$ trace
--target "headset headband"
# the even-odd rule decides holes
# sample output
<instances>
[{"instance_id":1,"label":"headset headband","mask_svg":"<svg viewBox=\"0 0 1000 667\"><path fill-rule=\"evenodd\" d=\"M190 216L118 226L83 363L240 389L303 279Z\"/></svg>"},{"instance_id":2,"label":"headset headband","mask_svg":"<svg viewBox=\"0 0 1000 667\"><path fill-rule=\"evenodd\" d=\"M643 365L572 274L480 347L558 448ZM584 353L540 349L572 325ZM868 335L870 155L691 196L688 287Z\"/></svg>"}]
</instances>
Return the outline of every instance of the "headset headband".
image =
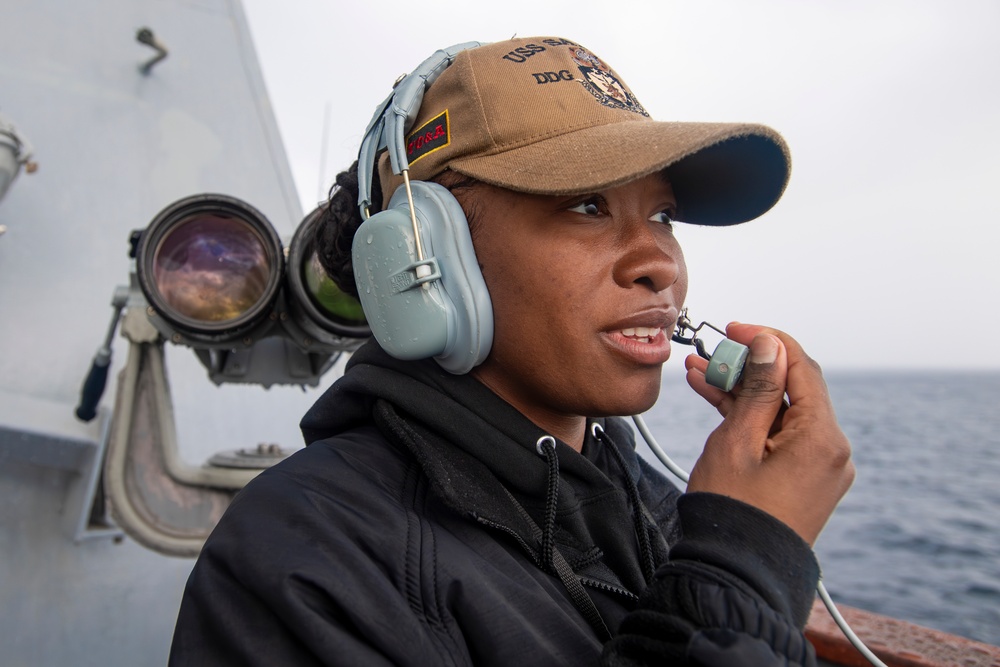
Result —
<instances>
[{"instance_id":1,"label":"headset headband","mask_svg":"<svg viewBox=\"0 0 1000 667\"><path fill-rule=\"evenodd\" d=\"M363 219L368 219L371 200L371 189L376 157L383 148L388 148L392 169L395 174L400 174L409 167L405 149L405 134L413 125L419 112L424 92L453 61L456 55L462 51L482 46L480 42L466 42L437 51L394 87L393 91L377 108L368 126L359 152L358 163L359 208Z\"/></svg>"}]
</instances>

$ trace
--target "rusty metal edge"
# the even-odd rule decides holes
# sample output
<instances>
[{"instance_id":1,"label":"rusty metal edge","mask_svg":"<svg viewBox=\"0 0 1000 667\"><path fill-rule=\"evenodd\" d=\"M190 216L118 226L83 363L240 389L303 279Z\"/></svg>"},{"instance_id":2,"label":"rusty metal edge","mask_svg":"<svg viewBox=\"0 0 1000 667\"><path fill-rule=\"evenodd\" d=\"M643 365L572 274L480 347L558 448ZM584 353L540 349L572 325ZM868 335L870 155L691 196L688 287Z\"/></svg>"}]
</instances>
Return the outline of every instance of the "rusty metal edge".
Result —
<instances>
[{"instance_id":1,"label":"rusty metal edge","mask_svg":"<svg viewBox=\"0 0 1000 667\"><path fill-rule=\"evenodd\" d=\"M841 613L856 633L876 655L890 667L1000 667L1000 647L994 646L855 608L838 605ZM869 667L869 663L848 641L821 602L816 600L804 633L816 649L818 658L842 667Z\"/></svg>"}]
</instances>

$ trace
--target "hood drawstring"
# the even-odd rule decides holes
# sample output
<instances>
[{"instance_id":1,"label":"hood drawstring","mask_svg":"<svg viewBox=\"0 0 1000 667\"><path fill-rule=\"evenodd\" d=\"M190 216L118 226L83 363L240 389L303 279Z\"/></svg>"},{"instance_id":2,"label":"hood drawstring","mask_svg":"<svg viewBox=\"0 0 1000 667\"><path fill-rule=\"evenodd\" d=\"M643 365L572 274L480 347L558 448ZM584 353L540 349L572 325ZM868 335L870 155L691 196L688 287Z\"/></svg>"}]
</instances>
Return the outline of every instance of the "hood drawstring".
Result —
<instances>
[{"instance_id":1,"label":"hood drawstring","mask_svg":"<svg viewBox=\"0 0 1000 667\"><path fill-rule=\"evenodd\" d=\"M615 444L598 423L594 422L591 426L592 435L612 453L623 473L626 489L632 508L632 513L634 528L639 545L642 571L647 584L652 582L655 571L654 559L648 531L643 516L643 506L639 497L638 488L627 467L623 456Z\"/></svg>"},{"instance_id":2,"label":"hood drawstring","mask_svg":"<svg viewBox=\"0 0 1000 667\"><path fill-rule=\"evenodd\" d=\"M582 614L603 642L611 640L611 634L593 601L584 589L582 583L569 564L554 545L554 538L559 485L559 474L558 457L555 449L557 441L551 436L545 435L536 440L536 450L546 460L548 467L545 513L542 531L542 551L541 558L543 567L553 569L561 580L577 610Z\"/></svg>"},{"instance_id":3,"label":"hood drawstring","mask_svg":"<svg viewBox=\"0 0 1000 667\"><path fill-rule=\"evenodd\" d=\"M546 435L538 439L536 443L536 450L546 460L548 468L546 498L544 517L542 529L542 562L547 566L551 566L553 562L554 537L559 484L559 472L558 457L555 450L556 441L552 436Z\"/></svg>"}]
</instances>

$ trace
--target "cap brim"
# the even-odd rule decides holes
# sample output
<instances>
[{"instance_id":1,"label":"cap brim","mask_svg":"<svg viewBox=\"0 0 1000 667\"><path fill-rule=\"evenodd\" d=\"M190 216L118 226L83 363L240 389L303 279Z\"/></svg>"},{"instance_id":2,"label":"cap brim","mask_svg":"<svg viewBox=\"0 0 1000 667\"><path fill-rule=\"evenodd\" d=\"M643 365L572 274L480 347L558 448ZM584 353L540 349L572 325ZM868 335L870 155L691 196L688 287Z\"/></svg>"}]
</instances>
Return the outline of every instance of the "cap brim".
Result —
<instances>
[{"instance_id":1,"label":"cap brim","mask_svg":"<svg viewBox=\"0 0 1000 667\"><path fill-rule=\"evenodd\" d=\"M784 191L790 172L790 154L782 136L767 126L752 124L664 122L640 121L618 123L581 129L492 154L453 160L448 166L455 171L497 186L528 193L559 195L590 192L624 184L637 178L666 169L678 201L680 220L696 224L721 226L742 223L762 215L776 203Z\"/></svg>"}]
</instances>

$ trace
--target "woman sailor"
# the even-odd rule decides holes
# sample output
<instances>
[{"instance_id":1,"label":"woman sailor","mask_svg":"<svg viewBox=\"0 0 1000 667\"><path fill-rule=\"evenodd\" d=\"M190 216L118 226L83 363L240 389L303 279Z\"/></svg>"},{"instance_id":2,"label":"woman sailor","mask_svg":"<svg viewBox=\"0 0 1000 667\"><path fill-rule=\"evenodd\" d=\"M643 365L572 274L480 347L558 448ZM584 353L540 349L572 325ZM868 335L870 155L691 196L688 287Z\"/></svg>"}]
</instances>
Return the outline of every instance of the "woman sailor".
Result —
<instances>
[{"instance_id":1,"label":"woman sailor","mask_svg":"<svg viewBox=\"0 0 1000 667\"><path fill-rule=\"evenodd\" d=\"M172 647L171 664L334 665L735 665L814 664L812 649L802 634L819 572L810 547L853 478L849 444L838 426L819 369L790 335L766 327L733 323L727 336L751 347L741 386L730 395L706 384L704 360L687 358L688 381L723 416L682 493L636 454L631 428L617 416L644 413L659 397L661 370L687 289L687 271L675 231L676 221L725 226L752 220L773 206L784 190L790 165L786 145L775 131L760 125L654 122L615 72L586 48L563 38L521 38L483 46L467 45L437 54L402 83L369 129L359 164L339 176L317 240L326 269L343 290L360 296L377 337L355 353L341 377L301 421L308 447L258 477L239 494L205 546L185 592ZM602 83L623 88L616 96L590 81L599 69Z\"/></svg>"}]
</instances>

